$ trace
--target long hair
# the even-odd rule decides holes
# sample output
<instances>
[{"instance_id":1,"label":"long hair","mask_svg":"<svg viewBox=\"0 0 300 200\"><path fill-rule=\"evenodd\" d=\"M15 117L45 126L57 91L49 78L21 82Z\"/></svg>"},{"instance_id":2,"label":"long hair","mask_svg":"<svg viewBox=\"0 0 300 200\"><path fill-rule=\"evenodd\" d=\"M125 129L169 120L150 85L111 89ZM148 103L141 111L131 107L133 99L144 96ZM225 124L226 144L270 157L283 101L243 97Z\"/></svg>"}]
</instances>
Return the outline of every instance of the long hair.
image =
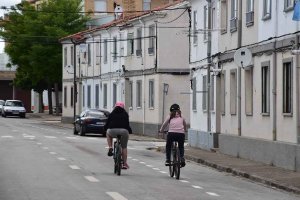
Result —
<instances>
[{"instance_id":1,"label":"long hair","mask_svg":"<svg viewBox=\"0 0 300 200\"><path fill-rule=\"evenodd\" d=\"M170 118L169 123L171 119L174 118L175 118L177 112L181 118L181 111L179 110L175 110L171 112L170 113Z\"/></svg>"}]
</instances>

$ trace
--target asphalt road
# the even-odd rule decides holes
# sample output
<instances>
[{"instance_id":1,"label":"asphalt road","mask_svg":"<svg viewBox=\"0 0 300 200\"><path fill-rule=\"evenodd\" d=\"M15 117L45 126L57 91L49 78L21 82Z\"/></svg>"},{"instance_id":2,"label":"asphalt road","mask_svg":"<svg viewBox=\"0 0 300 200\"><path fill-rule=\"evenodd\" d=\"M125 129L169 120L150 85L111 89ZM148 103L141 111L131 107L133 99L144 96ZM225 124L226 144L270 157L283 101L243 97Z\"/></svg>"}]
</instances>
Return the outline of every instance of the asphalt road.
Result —
<instances>
[{"instance_id":1,"label":"asphalt road","mask_svg":"<svg viewBox=\"0 0 300 200\"><path fill-rule=\"evenodd\" d=\"M293 194L271 188L225 173L219 172L209 168L189 161L186 167L182 168L181 179L177 180L168 176L168 168L164 166L164 154L149 149L162 144L148 141L129 141L129 157L128 162L131 169L122 171L122 175L118 176L113 173L113 159L107 156L107 147L105 138L97 136L74 136L71 129L52 126L33 119L5 118L0 118L0 200L127 200L180 200L184 199L193 200L211 200L215 199L230 200L293 200L300 198Z\"/></svg>"}]
</instances>

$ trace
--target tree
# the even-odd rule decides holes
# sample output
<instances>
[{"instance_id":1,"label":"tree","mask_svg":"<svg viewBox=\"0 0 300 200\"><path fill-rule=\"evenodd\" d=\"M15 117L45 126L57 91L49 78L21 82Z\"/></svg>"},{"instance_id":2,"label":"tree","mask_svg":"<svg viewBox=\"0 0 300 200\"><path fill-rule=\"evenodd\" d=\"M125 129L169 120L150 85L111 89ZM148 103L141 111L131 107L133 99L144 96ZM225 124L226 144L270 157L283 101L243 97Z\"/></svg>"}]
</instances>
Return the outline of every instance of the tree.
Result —
<instances>
[{"instance_id":1,"label":"tree","mask_svg":"<svg viewBox=\"0 0 300 200\"><path fill-rule=\"evenodd\" d=\"M58 40L63 37L80 31L84 29L88 18L80 13L82 9L81 0L48 0L43 2L37 11L32 5L25 1L20 4L16 5L8 15L8 20L0 24L0 36L9 43L5 48L5 52L10 56L11 64L18 66L14 82L15 86L25 89L32 89L40 93L44 90L48 89L49 105L50 114L52 114L52 88L56 88L55 94L58 95L57 88L61 88L62 80L62 50L61 45ZM56 102L57 107L60 102Z\"/></svg>"}]
</instances>

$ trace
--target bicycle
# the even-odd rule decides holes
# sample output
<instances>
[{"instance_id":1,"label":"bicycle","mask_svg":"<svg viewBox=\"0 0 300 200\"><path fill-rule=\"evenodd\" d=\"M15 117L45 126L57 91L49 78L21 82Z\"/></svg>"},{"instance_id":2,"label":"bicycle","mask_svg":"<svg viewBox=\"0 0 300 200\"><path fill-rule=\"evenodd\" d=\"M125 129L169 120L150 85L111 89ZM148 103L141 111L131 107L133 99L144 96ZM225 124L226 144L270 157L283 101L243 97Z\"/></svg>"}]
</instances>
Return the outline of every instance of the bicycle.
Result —
<instances>
[{"instance_id":1,"label":"bicycle","mask_svg":"<svg viewBox=\"0 0 300 200\"><path fill-rule=\"evenodd\" d=\"M116 141L114 141L113 153L114 165L114 173L120 176L121 175L122 163L123 165L122 154L121 139L121 135L118 135L116 139Z\"/></svg>"},{"instance_id":2,"label":"bicycle","mask_svg":"<svg viewBox=\"0 0 300 200\"><path fill-rule=\"evenodd\" d=\"M174 177L175 174L176 179L179 179L180 175L181 162L180 155L180 154L177 141L173 141L172 143L171 152L171 158L169 168L170 177Z\"/></svg>"}]
</instances>

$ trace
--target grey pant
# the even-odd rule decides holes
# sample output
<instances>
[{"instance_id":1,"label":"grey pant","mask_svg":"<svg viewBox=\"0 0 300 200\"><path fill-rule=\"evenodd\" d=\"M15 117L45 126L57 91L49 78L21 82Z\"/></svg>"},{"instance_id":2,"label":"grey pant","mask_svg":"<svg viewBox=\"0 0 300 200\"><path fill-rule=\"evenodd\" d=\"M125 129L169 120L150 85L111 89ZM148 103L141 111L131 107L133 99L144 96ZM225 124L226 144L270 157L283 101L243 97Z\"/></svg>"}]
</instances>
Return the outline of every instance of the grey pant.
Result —
<instances>
[{"instance_id":1,"label":"grey pant","mask_svg":"<svg viewBox=\"0 0 300 200\"><path fill-rule=\"evenodd\" d=\"M128 141L129 135L129 133L127 129L119 128L116 128L112 129L107 129L107 133L110 137L115 138L117 138L118 134L119 135L123 136L121 138L121 144L122 148L127 148Z\"/></svg>"}]
</instances>

